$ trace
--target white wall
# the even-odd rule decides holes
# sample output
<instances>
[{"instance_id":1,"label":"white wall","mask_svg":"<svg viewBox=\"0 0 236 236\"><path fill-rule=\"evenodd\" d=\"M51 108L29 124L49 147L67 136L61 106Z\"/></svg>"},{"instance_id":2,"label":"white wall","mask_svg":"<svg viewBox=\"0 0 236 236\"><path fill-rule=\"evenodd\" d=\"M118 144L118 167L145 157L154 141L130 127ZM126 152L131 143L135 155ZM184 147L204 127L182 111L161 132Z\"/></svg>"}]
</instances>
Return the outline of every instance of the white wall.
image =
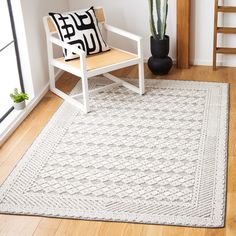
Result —
<instances>
[{"instance_id":1,"label":"white wall","mask_svg":"<svg viewBox=\"0 0 236 236\"><path fill-rule=\"evenodd\" d=\"M225 14L223 19L224 23L224 26L232 27L236 27L236 14ZM232 47L236 48L236 35L224 35L222 44L225 46L230 47ZM224 54L223 59L226 63L224 64L236 67L236 55L225 55ZM236 1L234 0L224 0L224 4L227 5L229 5L236 6Z\"/></svg>"},{"instance_id":2,"label":"white wall","mask_svg":"<svg viewBox=\"0 0 236 236\"><path fill-rule=\"evenodd\" d=\"M144 40L145 48L144 54L145 58L150 57L149 40L150 34L149 27L148 0L121 0L117 1L97 0L69 0L70 10L88 8L93 5L94 6L103 6L105 10L107 23L115 26L129 31L136 34L143 36ZM169 3L169 12L168 19L167 32L170 36L171 40L171 50L170 54L175 60L175 53L176 29L175 25L170 22L175 22L176 16L176 1L170 0ZM126 41L119 38L116 44L123 47L125 49L129 48L134 49L134 45Z\"/></svg>"},{"instance_id":3,"label":"white wall","mask_svg":"<svg viewBox=\"0 0 236 236\"><path fill-rule=\"evenodd\" d=\"M192 21L191 24L191 60L193 64L204 65L212 65L213 42L213 38L214 10L214 0L191 0L192 7L191 16ZM219 14L219 26L232 26L236 27L236 18L235 14ZM218 34L218 46L229 46L236 47L236 37L233 35L222 35ZM217 55L218 65L236 66L236 56L234 55L229 56L227 55ZM235 0L223 0L219 1L219 5L235 5Z\"/></svg>"},{"instance_id":4,"label":"white wall","mask_svg":"<svg viewBox=\"0 0 236 236\"><path fill-rule=\"evenodd\" d=\"M30 1L26 0L20 0L21 4L24 21L24 25L26 32L26 39L29 56L29 61L24 58L20 60L26 64L30 63L30 67L32 79L32 84L36 97L48 83L48 76L47 57L45 37L42 20L42 17L50 11L65 11L90 7L91 5L98 6L104 6L108 23L135 33L144 37L145 47L145 58L150 57L149 42L150 33L149 28L149 23L148 0L121 0L117 1L97 0L34 0ZM191 0L192 4L191 27L191 60L193 64L208 65L212 64L213 25L214 15L214 0ZM176 57L176 0L169 0L169 10L167 32L170 36L171 40L170 49L170 55L174 60ZM236 47L236 36L228 35L229 36L219 37L219 45L223 45ZM115 41L111 36L113 43L126 49L130 49L134 52L134 44L121 39ZM219 61L223 60L225 65L232 66L236 66L236 56L218 56ZM236 26L235 14L231 14L219 19L226 25L229 26ZM235 0L224 0L225 5L235 4ZM16 4L17 1L11 1Z\"/></svg>"},{"instance_id":5,"label":"white wall","mask_svg":"<svg viewBox=\"0 0 236 236\"><path fill-rule=\"evenodd\" d=\"M190 53L191 57L191 64L206 65L212 64L213 37L213 33L214 29L213 30L214 14L214 2L216 1L210 0L192 0L191 3L191 49Z\"/></svg>"},{"instance_id":6,"label":"white wall","mask_svg":"<svg viewBox=\"0 0 236 236\"><path fill-rule=\"evenodd\" d=\"M109 23L145 37L145 56L147 59L150 55L149 44L149 38L150 34L149 27L149 23L148 0L121 0L117 1L97 0L69 0L69 6L71 10L91 7L91 5L98 6L103 6L105 9L108 23ZM193 64L212 65L213 32L214 12L214 0L191 0L192 7L191 24L191 61ZM176 57L176 0L169 0L169 10L167 32L170 36L171 40L171 50L170 54L174 60ZM225 56L223 57L219 56L218 58L219 62L223 59L225 65L236 66L236 56ZM224 41L232 46L236 42L234 36L224 36ZM225 18L225 22L230 25L234 24L236 27L236 20L235 15L230 17ZM235 0L225 0L226 4L235 4ZM121 44L119 40L118 44L125 46L126 42L122 41ZM219 40L219 44L221 44L222 38L220 35Z\"/></svg>"},{"instance_id":7,"label":"white wall","mask_svg":"<svg viewBox=\"0 0 236 236\"><path fill-rule=\"evenodd\" d=\"M44 89L48 82L48 76L47 57L45 37L42 20L42 17L50 11L65 11L91 7L91 5L105 7L107 22L118 27L122 28L137 34L143 36L145 41L145 58L150 57L149 42L150 33L149 28L149 23L148 0L121 0L117 1L97 0L34 0L30 1L26 0L20 0L23 13L23 22L26 33L25 47L28 47L29 60L25 58L20 60L25 64L30 64L28 71L31 71L33 91L36 96ZM191 60L193 64L212 65L213 22L214 18L214 0L192 0L191 31ZM171 37L170 54L174 60L176 56L176 0L169 0L169 10L167 32ZM219 45L223 45L236 47L236 36L229 36L219 37ZM223 60L225 65L236 66L236 56L218 56L219 61ZM236 26L235 15L231 14L221 19L224 24L230 26ZM127 49L134 50L134 45L124 40L119 39L114 42L113 38L112 42ZM235 0L224 0L225 4L235 4ZM13 6L19 1L12 1ZM24 40L19 40L21 44ZM20 22L17 20L16 25Z\"/></svg>"},{"instance_id":8,"label":"white wall","mask_svg":"<svg viewBox=\"0 0 236 236\"><path fill-rule=\"evenodd\" d=\"M28 49L32 80L34 92L35 96L39 95L48 83L48 78L49 78L48 74L47 53L45 34L43 26L43 22L42 20L43 16L47 15L49 11L68 11L68 0L31 0L33 1L25 0L21 0L21 5L23 14L24 24L26 32L26 37Z\"/></svg>"}]
</instances>

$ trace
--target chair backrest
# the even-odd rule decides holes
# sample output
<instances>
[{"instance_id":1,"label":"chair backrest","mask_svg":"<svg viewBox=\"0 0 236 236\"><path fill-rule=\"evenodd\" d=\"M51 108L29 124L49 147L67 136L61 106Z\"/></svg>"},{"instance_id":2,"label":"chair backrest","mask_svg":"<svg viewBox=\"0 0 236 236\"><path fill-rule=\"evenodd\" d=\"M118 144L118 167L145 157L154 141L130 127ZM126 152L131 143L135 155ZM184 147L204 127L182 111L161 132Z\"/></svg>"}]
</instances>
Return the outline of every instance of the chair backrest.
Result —
<instances>
[{"instance_id":1,"label":"chair backrest","mask_svg":"<svg viewBox=\"0 0 236 236\"><path fill-rule=\"evenodd\" d=\"M57 31L54 24L49 16L45 16L44 19L46 30L51 33L55 33ZM97 7L95 8L94 8L97 19L99 23L101 23L105 22L105 17L104 12L102 7Z\"/></svg>"}]
</instances>

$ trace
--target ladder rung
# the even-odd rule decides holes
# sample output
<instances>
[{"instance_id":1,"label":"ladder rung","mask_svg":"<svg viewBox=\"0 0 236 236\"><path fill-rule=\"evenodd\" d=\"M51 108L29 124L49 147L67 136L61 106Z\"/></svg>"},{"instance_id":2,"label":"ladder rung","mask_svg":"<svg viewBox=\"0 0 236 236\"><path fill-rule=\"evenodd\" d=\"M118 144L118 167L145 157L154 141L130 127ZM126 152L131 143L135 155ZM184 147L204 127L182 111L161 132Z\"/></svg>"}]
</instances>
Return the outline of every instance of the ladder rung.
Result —
<instances>
[{"instance_id":1,"label":"ladder rung","mask_svg":"<svg viewBox=\"0 0 236 236\"><path fill-rule=\"evenodd\" d=\"M234 34L236 34L236 28L228 27L218 27L217 29L217 33Z\"/></svg>"},{"instance_id":2,"label":"ladder rung","mask_svg":"<svg viewBox=\"0 0 236 236\"><path fill-rule=\"evenodd\" d=\"M221 47L217 47L216 52L216 53L225 54L236 54L236 48L229 48Z\"/></svg>"},{"instance_id":3,"label":"ladder rung","mask_svg":"<svg viewBox=\"0 0 236 236\"><path fill-rule=\"evenodd\" d=\"M236 13L236 7L228 6L219 6L218 8L218 12L232 13Z\"/></svg>"}]
</instances>

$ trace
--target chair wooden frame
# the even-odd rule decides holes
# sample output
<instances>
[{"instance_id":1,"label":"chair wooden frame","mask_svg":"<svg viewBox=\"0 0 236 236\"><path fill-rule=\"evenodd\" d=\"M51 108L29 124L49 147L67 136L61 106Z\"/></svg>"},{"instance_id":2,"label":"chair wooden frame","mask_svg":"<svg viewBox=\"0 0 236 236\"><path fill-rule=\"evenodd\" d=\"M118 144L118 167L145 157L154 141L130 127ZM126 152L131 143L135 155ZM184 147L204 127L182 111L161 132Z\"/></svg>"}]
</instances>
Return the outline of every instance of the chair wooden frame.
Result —
<instances>
[{"instance_id":1,"label":"chair wooden frame","mask_svg":"<svg viewBox=\"0 0 236 236\"><path fill-rule=\"evenodd\" d=\"M132 54L133 58L126 60L120 61L116 63L109 65L96 68L89 70L87 68L87 59L86 54L84 51L77 48L62 41L53 35L56 35L56 30L49 16L46 16L43 18L47 41L48 59L49 70L50 86L51 91L65 100L71 103L80 109L85 113L87 113L90 111L89 102L89 93L95 93L109 89L113 87L122 85L127 88L141 95L145 94L144 74L143 51L143 41L141 37L117 28L109 25L105 23L105 19L103 10L100 6L99 8L95 8L95 12L100 25L105 31L109 31L127 38L136 42L138 54ZM73 74L81 78L82 82L82 93L76 95L70 96L58 89L55 85L55 78L54 67L55 67ZM139 71L139 88L109 73L110 72L119 69L127 67L134 65L138 65ZM77 68L64 61L60 61L56 58L54 58L53 51L53 46L56 45L79 55L80 66ZM88 78L103 74L107 78L115 82L110 85L105 86L101 88L95 89L91 91L88 90ZM82 96L83 100L83 104L73 98ZM131 54L131 53L124 51L123 52ZM90 58L94 56L91 54Z\"/></svg>"}]
</instances>

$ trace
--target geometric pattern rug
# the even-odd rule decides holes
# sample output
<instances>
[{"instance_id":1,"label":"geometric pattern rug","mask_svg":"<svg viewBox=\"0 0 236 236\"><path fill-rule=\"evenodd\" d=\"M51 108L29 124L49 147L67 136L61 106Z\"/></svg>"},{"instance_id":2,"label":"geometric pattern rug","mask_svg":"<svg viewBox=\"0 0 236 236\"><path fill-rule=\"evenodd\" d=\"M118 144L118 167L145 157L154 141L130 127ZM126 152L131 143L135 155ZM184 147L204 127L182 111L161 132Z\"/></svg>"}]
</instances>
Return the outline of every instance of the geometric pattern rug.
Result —
<instances>
[{"instance_id":1,"label":"geometric pattern rug","mask_svg":"<svg viewBox=\"0 0 236 236\"><path fill-rule=\"evenodd\" d=\"M202 82L155 80L146 80L146 94L141 96L123 87L119 87L90 96L91 108L92 112L85 115L73 106L65 102L61 106L0 188L0 212L8 214L20 214L92 220L132 222L139 223L176 225L200 227L224 227L225 214L228 124L228 84ZM90 89L110 83L100 76L89 80ZM79 82L72 93L76 93L82 89ZM137 80L130 80L135 84Z\"/></svg>"}]
</instances>

